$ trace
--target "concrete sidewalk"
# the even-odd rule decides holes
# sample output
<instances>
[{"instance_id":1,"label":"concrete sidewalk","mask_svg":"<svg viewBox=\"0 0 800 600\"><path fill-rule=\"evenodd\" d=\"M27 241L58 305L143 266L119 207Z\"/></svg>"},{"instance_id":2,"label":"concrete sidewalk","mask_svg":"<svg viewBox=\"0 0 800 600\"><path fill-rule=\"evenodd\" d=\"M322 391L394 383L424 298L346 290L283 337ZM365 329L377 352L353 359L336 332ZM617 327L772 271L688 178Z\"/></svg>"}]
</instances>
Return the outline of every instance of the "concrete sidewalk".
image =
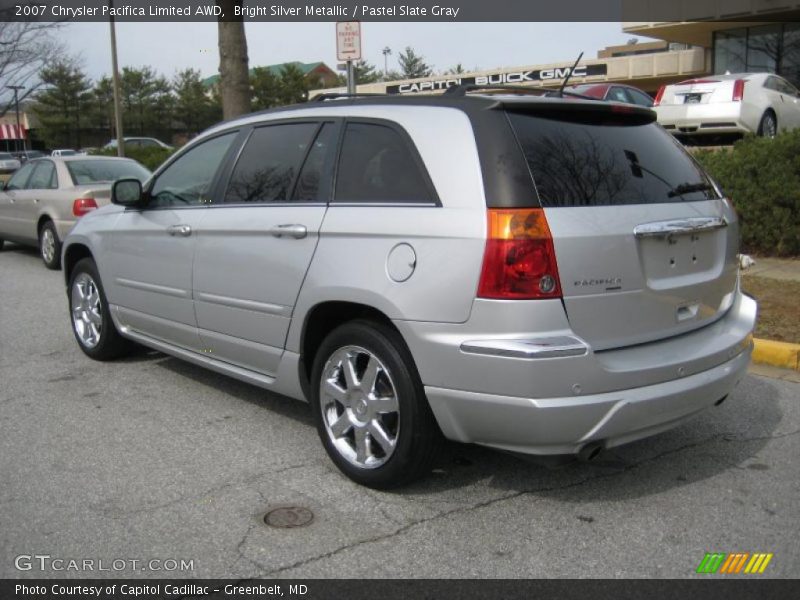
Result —
<instances>
[{"instance_id":1,"label":"concrete sidewalk","mask_svg":"<svg viewBox=\"0 0 800 600\"><path fill-rule=\"evenodd\" d=\"M755 264L742 271L744 276L755 276L781 280L794 281L800 281L800 259L785 258L751 257L755 260Z\"/></svg>"}]
</instances>

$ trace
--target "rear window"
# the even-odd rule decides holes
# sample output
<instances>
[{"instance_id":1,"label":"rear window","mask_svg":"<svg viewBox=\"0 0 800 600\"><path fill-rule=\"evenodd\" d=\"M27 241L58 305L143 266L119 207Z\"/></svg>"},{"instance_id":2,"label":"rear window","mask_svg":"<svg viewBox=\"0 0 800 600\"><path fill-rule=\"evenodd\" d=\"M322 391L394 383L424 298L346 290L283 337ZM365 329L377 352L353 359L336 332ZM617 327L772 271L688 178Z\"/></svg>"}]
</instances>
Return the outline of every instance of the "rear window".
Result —
<instances>
[{"instance_id":1,"label":"rear window","mask_svg":"<svg viewBox=\"0 0 800 600\"><path fill-rule=\"evenodd\" d=\"M719 197L708 177L674 139L656 124L624 119L612 114L585 116L571 112L546 116L509 112L508 115L530 170L542 207L561 207L648 204L705 200Z\"/></svg>"},{"instance_id":2,"label":"rear window","mask_svg":"<svg viewBox=\"0 0 800 600\"><path fill-rule=\"evenodd\" d=\"M131 160L79 160L66 162L67 167L73 181L74 185L82 185L100 182L112 182L121 178L136 178L143 182L150 176L150 172L138 163Z\"/></svg>"}]
</instances>

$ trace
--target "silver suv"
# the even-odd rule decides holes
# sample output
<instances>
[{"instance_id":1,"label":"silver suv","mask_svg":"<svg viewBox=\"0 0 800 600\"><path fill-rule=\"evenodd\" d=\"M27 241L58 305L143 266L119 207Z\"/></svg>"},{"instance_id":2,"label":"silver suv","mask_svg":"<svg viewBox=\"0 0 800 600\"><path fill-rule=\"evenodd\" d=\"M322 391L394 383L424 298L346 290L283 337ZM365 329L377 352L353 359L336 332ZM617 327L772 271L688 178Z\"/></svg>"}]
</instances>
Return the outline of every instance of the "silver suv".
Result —
<instances>
[{"instance_id":1,"label":"silver suv","mask_svg":"<svg viewBox=\"0 0 800 600\"><path fill-rule=\"evenodd\" d=\"M133 341L281 394L310 402L325 450L347 477L376 489L401 485L426 472L442 437L528 454L594 453L663 431L725 399L744 374L750 358L757 303L740 292L737 262L738 228L732 205L680 145L658 126L650 109L575 99L475 94L458 89L440 97L333 99L251 115L214 126L171 158L144 186L134 179L115 182L111 204L82 218L64 242L63 257L73 329L80 348L91 358L107 360L125 353Z\"/></svg>"}]
</instances>

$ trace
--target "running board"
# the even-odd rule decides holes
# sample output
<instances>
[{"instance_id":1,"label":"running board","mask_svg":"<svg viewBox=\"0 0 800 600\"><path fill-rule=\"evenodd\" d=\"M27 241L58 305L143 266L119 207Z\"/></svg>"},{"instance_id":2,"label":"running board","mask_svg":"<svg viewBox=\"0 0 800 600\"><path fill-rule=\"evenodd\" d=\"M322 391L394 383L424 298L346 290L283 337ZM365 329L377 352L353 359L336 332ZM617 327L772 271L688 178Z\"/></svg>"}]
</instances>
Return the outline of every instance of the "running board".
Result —
<instances>
[{"instance_id":1,"label":"running board","mask_svg":"<svg viewBox=\"0 0 800 600\"><path fill-rule=\"evenodd\" d=\"M194 364L257 386L268 389L273 389L277 378L239 367L211 357L178 347L122 326L119 331L123 336L143 345Z\"/></svg>"}]
</instances>

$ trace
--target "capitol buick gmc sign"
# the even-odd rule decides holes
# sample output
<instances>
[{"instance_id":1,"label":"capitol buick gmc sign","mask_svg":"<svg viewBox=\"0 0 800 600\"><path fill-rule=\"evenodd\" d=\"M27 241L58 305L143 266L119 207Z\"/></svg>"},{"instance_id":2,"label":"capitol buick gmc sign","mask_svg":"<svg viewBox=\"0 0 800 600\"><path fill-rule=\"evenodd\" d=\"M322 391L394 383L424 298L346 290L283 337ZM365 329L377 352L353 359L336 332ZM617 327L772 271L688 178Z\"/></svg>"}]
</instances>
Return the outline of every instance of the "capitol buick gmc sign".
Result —
<instances>
[{"instance_id":1,"label":"capitol buick gmc sign","mask_svg":"<svg viewBox=\"0 0 800 600\"><path fill-rule=\"evenodd\" d=\"M460 77L454 76L386 86L386 94L401 94L425 92L444 90L450 87L467 84L487 85L508 84L523 84L527 82L534 82L565 79L573 67L568 66L546 69L513 71L493 73L478 76ZM607 64L593 64L576 67L572 73L572 77L581 77L603 75L607 75Z\"/></svg>"}]
</instances>

